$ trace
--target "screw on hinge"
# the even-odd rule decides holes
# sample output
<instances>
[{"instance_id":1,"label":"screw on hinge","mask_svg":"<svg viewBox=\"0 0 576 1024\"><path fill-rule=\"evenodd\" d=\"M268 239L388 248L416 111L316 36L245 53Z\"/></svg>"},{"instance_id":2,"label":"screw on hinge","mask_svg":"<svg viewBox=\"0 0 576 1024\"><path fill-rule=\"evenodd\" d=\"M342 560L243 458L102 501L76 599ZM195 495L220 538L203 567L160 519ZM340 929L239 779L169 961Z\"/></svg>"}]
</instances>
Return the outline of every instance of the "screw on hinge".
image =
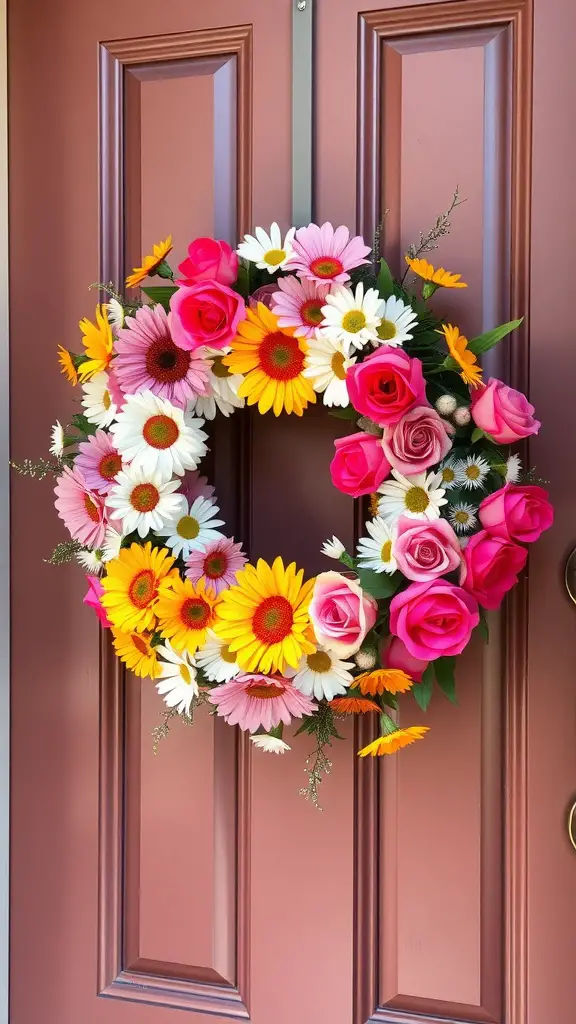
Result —
<instances>
[{"instance_id":1,"label":"screw on hinge","mask_svg":"<svg viewBox=\"0 0 576 1024\"><path fill-rule=\"evenodd\" d=\"M307 0L298 0L297 5L297 9L300 11L304 11L306 8L307 4Z\"/></svg>"}]
</instances>

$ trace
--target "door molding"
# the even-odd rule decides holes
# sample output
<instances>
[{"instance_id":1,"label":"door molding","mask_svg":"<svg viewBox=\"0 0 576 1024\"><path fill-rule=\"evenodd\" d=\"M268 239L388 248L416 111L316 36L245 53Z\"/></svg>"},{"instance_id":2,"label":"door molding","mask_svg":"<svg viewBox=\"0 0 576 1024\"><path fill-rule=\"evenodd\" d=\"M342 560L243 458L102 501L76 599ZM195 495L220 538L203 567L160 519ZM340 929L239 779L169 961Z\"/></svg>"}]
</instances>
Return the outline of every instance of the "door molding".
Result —
<instances>
[{"instance_id":1,"label":"door molding","mask_svg":"<svg viewBox=\"0 0 576 1024\"><path fill-rule=\"evenodd\" d=\"M0 342L4 372L1 378L0 406L2 413L0 428L0 530L0 646L1 656L0 679L0 1021L7 1024L9 1019L9 847L10 729L10 656L9 652L10 630L10 609L9 556L10 534L9 518L10 506L9 427L9 384L8 255L9 250L8 225L7 50L6 15L6 0L0 0L0 247L4 255L0 270Z\"/></svg>"}]
</instances>

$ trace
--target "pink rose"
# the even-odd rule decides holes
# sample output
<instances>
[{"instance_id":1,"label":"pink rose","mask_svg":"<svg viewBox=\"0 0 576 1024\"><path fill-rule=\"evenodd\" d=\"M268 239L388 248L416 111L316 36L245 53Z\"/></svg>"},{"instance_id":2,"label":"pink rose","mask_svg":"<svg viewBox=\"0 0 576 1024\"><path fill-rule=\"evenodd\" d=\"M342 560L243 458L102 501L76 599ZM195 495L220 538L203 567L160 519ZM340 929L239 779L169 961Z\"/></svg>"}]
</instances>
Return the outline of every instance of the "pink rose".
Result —
<instances>
[{"instance_id":1,"label":"pink rose","mask_svg":"<svg viewBox=\"0 0 576 1024\"><path fill-rule=\"evenodd\" d=\"M524 568L527 558L527 550L498 536L492 536L484 530L472 536L463 553L464 559L461 575L461 585L472 594L482 606L488 609L498 608L504 596L518 581L518 573Z\"/></svg>"},{"instance_id":2,"label":"pink rose","mask_svg":"<svg viewBox=\"0 0 576 1024\"><path fill-rule=\"evenodd\" d=\"M479 518L486 531L493 536L497 536L508 541L527 543L535 542L544 531L552 525L554 517L554 511L548 497L548 492L539 486L529 485L514 485L510 484L485 498L479 506Z\"/></svg>"},{"instance_id":3,"label":"pink rose","mask_svg":"<svg viewBox=\"0 0 576 1024\"><path fill-rule=\"evenodd\" d=\"M508 386L499 380L490 378L485 386L474 391L472 395L471 413L475 424L499 444L509 444L527 436L538 433L541 423L534 418L534 408L523 394Z\"/></svg>"},{"instance_id":4,"label":"pink rose","mask_svg":"<svg viewBox=\"0 0 576 1024\"><path fill-rule=\"evenodd\" d=\"M476 600L462 588L444 580L435 580L427 583L414 583L393 598L390 607L390 632L402 640L411 656L423 661L431 661L443 656L459 655L468 644L473 629L479 624L479 614Z\"/></svg>"},{"instance_id":5,"label":"pink rose","mask_svg":"<svg viewBox=\"0 0 576 1024\"><path fill-rule=\"evenodd\" d=\"M254 310L257 310L257 306L259 302L263 303L266 307L270 309L272 305L272 298L274 294L278 289L278 283L273 283L275 284L264 285L256 289L248 301L249 307Z\"/></svg>"},{"instance_id":6,"label":"pink rose","mask_svg":"<svg viewBox=\"0 0 576 1024\"><path fill-rule=\"evenodd\" d=\"M390 474L390 465L385 456L379 438L367 433L357 433L334 440L336 453L330 465L332 481L336 488L353 497L374 493L382 482Z\"/></svg>"},{"instance_id":7,"label":"pink rose","mask_svg":"<svg viewBox=\"0 0 576 1024\"><path fill-rule=\"evenodd\" d=\"M433 521L419 521L406 517L400 517L397 525L398 533L394 545L394 554L399 569L408 579L419 582L427 582L455 570L461 565L462 553L456 534L448 522L440 518Z\"/></svg>"},{"instance_id":8,"label":"pink rose","mask_svg":"<svg viewBox=\"0 0 576 1024\"><path fill-rule=\"evenodd\" d=\"M452 446L448 435L447 424L433 408L417 406L408 411L396 424L385 428L382 444L387 458L393 468L405 475L415 475L440 462L447 454Z\"/></svg>"},{"instance_id":9,"label":"pink rose","mask_svg":"<svg viewBox=\"0 0 576 1024\"><path fill-rule=\"evenodd\" d=\"M215 281L201 281L191 286L182 286L172 296L170 301L171 315L171 331L174 342L182 349L192 350L205 345L215 348L222 348L229 345L236 335L238 324L245 318L245 306L244 299L230 288Z\"/></svg>"},{"instance_id":10,"label":"pink rose","mask_svg":"<svg viewBox=\"0 0 576 1024\"><path fill-rule=\"evenodd\" d=\"M180 285L190 286L200 281L211 280L224 285L230 285L236 281L238 270L238 257L227 242L206 237L196 239L188 246L188 257L178 267L183 278L175 282Z\"/></svg>"},{"instance_id":11,"label":"pink rose","mask_svg":"<svg viewBox=\"0 0 576 1024\"><path fill-rule=\"evenodd\" d=\"M416 682L421 682L423 673L428 666L429 662L415 658L409 653L404 643L399 637L394 636L389 638L380 645L380 656L382 667L390 669L399 669L405 672Z\"/></svg>"},{"instance_id":12,"label":"pink rose","mask_svg":"<svg viewBox=\"0 0 576 1024\"><path fill-rule=\"evenodd\" d=\"M318 575L315 581L312 599L309 608L309 613L318 643L330 649L341 658L354 654L360 647L367 633L374 625L377 615L377 603L372 597L364 593L357 580L347 578L341 574L333 571L328 571Z\"/></svg>"},{"instance_id":13,"label":"pink rose","mask_svg":"<svg viewBox=\"0 0 576 1024\"><path fill-rule=\"evenodd\" d=\"M422 363L419 359L410 357L403 349L383 345L375 352L362 361L350 367L347 372L346 381L351 401L355 409L381 425L392 425L398 422L406 412L415 406L427 405Z\"/></svg>"},{"instance_id":14,"label":"pink rose","mask_svg":"<svg viewBox=\"0 0 576 1024\"><path fill-rule=\"evenodd\" d=\"M100 601L100 597L105 591L99 578L95 575L85 574L88 585L88 590L82 601L94 610L102 626L106 628L110 628L111 624L108 618L106 611Z\"/></svg>"}]
</instances>

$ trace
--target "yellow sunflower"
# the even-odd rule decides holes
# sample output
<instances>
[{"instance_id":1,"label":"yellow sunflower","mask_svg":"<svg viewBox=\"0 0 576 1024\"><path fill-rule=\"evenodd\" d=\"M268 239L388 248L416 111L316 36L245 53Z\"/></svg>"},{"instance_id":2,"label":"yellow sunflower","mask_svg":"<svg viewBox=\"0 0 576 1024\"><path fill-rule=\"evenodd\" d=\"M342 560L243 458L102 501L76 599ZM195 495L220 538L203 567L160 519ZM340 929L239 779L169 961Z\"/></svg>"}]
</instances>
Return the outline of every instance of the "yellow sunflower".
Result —
<instances>
[{"instance_id":1,"label":"yellow sunflower","mask_svg":"<svg viewBox=\"0 0 576 1024\"><path fill-rule=\"evenodd\" d=\"M295 337L293 329L280 327L276 316L262 303L258 303L256 311L247 309L247 319L239 324L237 336L232 343L232 352L223 358L223 362L233 374L242 374L245 378L239 389L239 396L247 399L248 405L258 404L258 410L262 414L272 409L277 417L283 410L301 416L308 403L316 403L316 395L310 381L302 375L305 357L308 347L304 339Z\"/></svg>"},{"instance_id":2,"label":"yellow sunflower","mask_svg":"<svg viewBox=\"0 0 576 1024\"><path fill-rule=\"evenodd\" d=\"M180 652L184 650L192 654L206 642L208 629L213 629L217 620L217 607L219 603L212 589L206 589L204 579L199 580L195 586L190 579L182 580L179 575L166 579L159 589L159 598L156 610L158 618L158 628L162 636L169 639L176 650Z\"/></svg>"},{"instance_id":3,"label":"yellow sunflower","mask_svg":"<svg viewBox=\"0 0 576 1024\"><path fill-rule=\"evenodd\" d=\"M426 259L412 259L408 256L405 256L406 262L412 271L425 281L433 284L438 287L455 288L466 288L468 285L460 280L461 274L453 274L441 267L437 271Z\"/></svg>"},{"instance_id":4,"label":"yellow sunflower","mask_svg":"<svg viewBox=\"0 0 576 1024\"><path fill-rule=\"evenodd\" d=\"M462 380L474 388L480 387L482 383L482 369L478 364L476 355L468 349L468 341L466 337L461 335L458 328L449 324L443 324L442 329L450 354L459 366Z\"/></svg>"},{"instance_id":5,"label":"yellow sunflower","mask_svg":"<svg viewBox=\"0 0 576 1024\"><path fill-rule=\"evenodd\" d=\"M416 726L403 729L398 729L384 736L379 737L358 752L360 757L373 756L378 756L395 753L398 750L424 737L429 728Z\"/></svg>"},{"instance_id":6,"label":"yellow sunflower","mask_svg":"<svg viewBox=\"0 0 576 1024\"><path fill-rule=\"evenodd\" d=\"M173 569L174 559L166 548L153 548L149 541L144 545L134 543L128 548L121 549L118 557L107 563L107 573L101 581L105 592L100 599L106 610L112 625L125 632L141 632L149 630L155 626L159 584L168 576L178 576L178 569Z\"/></svg>"},{"instance_id":7,"label":"yellow sunflower","mask_svg":"<svg viewBox=\"0 0 576 1024\"><path fill-rule=\"evenodd\" d=\"M71 353L66 349L59 345L58 348L58 359L62 372L70 383L75 386L78 382L78 372L74 364Z\"/></svg>"},{"instance_id":8,"label":"yellow sunflower","mask_svg":"<svg viewBox=\"0 0 576 1024\"><path fill-rule=\"evenodd\" d=\"M359 688L362 694L378 695L386 691L392 694L407 692L413 685L413 680L404 671L397 669L377 669L372 671L365 672L356 677L351 684L351 689Z\"/></svg>"},{"instance_id":9,"label":"yellow sunflower","mask_svg":"<svg viewBox=\"0 0 576 1024\"><path fill-rule=\"evenodd\" d=\"M96 310L96 324L85 318L78 324L83 335L83 342L88 359L80 365L78 372L82 381L88 380L96 374L107 369L112 357L113 343L112 331L103 305L97 305Z\"/></svg>"},{"instance_id":10,"label":"yellow sunflower","mask_svg":"<svg viewBox=\"0 0 576 1024\"><path fill-rule=\"evenodd\" d=\"M151 645L151 634L147 632L124 632L119 629L112 627L111 631L114 638L113 645L118 656L134 674L141 677L157 678L160 673L156 651Z\"/></svg>"},{"instance_id":11,"label":"yellow sunflower","mask_svg":"<svg viewBox=\"0 0 576 1024\"><path fill-rule=\"evenodd\" d=\"M141 266L134 268L132 274L126 278L126 286L130 288L135 288L144 280L153 273L164 260L172 248L172 238L170 234L163 242L153 245L153 249L152 253L145 256L142 260Z\"/></svg>"},{"instance_id":12,"label":"yellow sunflower","mask_svg":"<svg viewBox=\"0 0 576 1024\"><path fill-rule=\"evenodd\" d=\"M259 560L256 567L249 565L237 573L237 584L222 593L216 633L236 656L239 664L244 671L258 671L265 674L284 671L287 665L297 669L302 655L314 653L316 647L311 638L308 608L311 599L314 580L303 583L303 570L296 571L295 562L285 567L279 556L270 567L264 560Z\"/></svg>"}]
</instances>

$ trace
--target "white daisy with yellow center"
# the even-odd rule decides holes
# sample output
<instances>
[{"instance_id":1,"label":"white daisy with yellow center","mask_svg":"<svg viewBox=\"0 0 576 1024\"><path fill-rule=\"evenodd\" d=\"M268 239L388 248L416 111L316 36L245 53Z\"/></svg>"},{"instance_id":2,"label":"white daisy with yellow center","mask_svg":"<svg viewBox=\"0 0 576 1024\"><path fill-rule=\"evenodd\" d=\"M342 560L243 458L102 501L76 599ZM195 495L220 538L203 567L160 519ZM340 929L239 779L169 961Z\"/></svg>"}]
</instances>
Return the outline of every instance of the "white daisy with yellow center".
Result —
<instances>
[{"instance_id":1,"label":"white daisy with yellow center","mask_svg":"<svg viewBox=\"0 0 576 1024\"><path fill-rule=\"evenodd\" d=\"M379 516L365 523L369 537L364 537L359 540L357 551L359 567L370 569L375 572L392 574L397 570L397 564L394 555L394 545L397 535L397 529L392 527Z\"/></svg>"},{"instance_id":2,"label":"white daisy with yellow center","mask_svg":"<svg viewBox=\"0 0 576 1024\"><path fill-rule=\"evenodd\" d=\"M440 473L424 473L406 477L392 469L392 479L387 479L379 488L380 498L378 505L378 514L389 525L395 524L400 516L421 520L433 520L440 517L440 508L447 503Z\"/></svg>"},{"instance_id":3,"label":"white daisy with yellow center","mask_svg":"<svg viewBox=\"0 0 576 1024\"><path fill-rule=\"evenodd\" d=\"M377 289L370 288L364 293L364 286L361 281L354 290L341 286L335 287L333 291L326 296L325 305L321 308L324 319L319 329L322 335L340 342L347 356L353 349L362 349L368 342L378 342L378 329L382 321L378 313L381 303Z\"/></svg>"},{"instance_id":4,"label":"white daisy with yellow center","mask_svg":"<svg viewBox=\"0 0 576 1024\"><path fill-rule=\"evenodd\" d=\"M212 500L199 496L190 505L185 497L179 493L174 512L161 526L156 532L162 537L166 538L166 544L171 550L173 555L186 559L193 550L202 550L211 541L221 539L223 535L217 528L224 525L224 521L217 518L219 509Z\"/></svg>"},{"instance_id":5,"label":"white daisy with yellow center","mask_svg":"<svg viewBox=\"0 0 576 1024\"><path fill-rule=\"evenodd\" d=\"M477 509L474 505L463 502L457 502L449 506L448 514L448 518L455 531L460 534L464 534L468 533L476 527L478 520L477 513Z\"/></svg>"},{"instance_id":6,"label":"white daisy with yellow center","mask_svg":"<svg viewBox=\"0 0 576 1024\"><path fill-rule=\"evenodd\" d=\"M109 388L109 382L108 375L105 371L98 373L87 382L82 385L82 404L86 417L90 423L102 428L110 427L117 414L117 405L113 402Z\"/></svg>"},{"instance_id":7,"label":"white daisy with yellow center","mask_svg":"<svg viewBox=\"0 0 576 1024\"><path fill-rule=\"evenodd\" d=\"M458 460L450 456L441 464L438 470L442 477L442 486L446 491L456 488L460 486L460 480L458 464Z\"/></svg>"},{"instance_id":8,"label":"white daisy with yellow center","mask_svg":"<svg viewBox=\"0 0 576 1024\"><path fill-rule=\"evenodd\" d=\"M199 694L194 658L185 650L181 652L176 651L167 639L163 645L159 645L156 649L158 656L159 680L156 684L157 691L163 698L168 707L175 708L179 714L189 714L191 704L193 700Z\"/></svg>"},{"instance_id":9,"label":"white daisy with yellow center","mask_svg":"<svg viewBox=\"0 0 576 1024\"><path fill-rule=\"evenodd\" d=\"M223 357L227 351L212 355L209 369L208 384L208 393L204 396L199 395L188 404L188 411L212 421L218 413L228 417L236 409L244 407L245 399L238 396L238 390L244 379L243 375L231 373L223 362Z\"/></svg>"},{"instance_id":10,"label":"white daisy with yellow center","mask_svg":"<svg viewBox=\"0 0 576 1024\"><path fill-rule=\"evenodd\" d=\"M346 372L357 360L348 356L342 341L317 332L316 337L308 339L308 349L304 363L303 376L311 379L314 390L319 393L323 393L323 403L327 406L347 407L350 401L346 384Z\"/></svg>"},{"instance_id":11,"label":"white daisy with yellow center","mask_svg":"<svg viewBox=\"0 0 576 1024\"><path fill-rule=\"evenodd\" d=\"M307 696L314 697L318 700L332 700L335 696L345 694L353 679L350 670L354 668L354 663L340 660L334 653L325 647L320 646L313 653L303 656L296 671L290 669L285 672L286 677L291 678L295 688Z\"/></svg>"},{"instance_id":12,"label":"white daisy with yellow center","mask_svg":"<svg viewBox=\"0 0 576 1024\"><path fill-rule=\"evenodd\" d=\"M207 640L203 647L196 652L195 660L198 667L210 682L223 683L228 682L240 673L240 667L237 662L235 654L231 653L227 644L217 636L212 630L208 630Z\"/></svg>"},{"instance_id":13,"label":"white daisy with yellow center","mask_svg":"<svg viewBox=\"0 0 576 1024\"><path fill-rule=\"evenodd\" d=\"M110 519L120 526L123 535L136 531L142 539L151 531L158 532L175 515L181 504L181 495L174 493L180 485L180 479L167 480L159 472L149 473L140 467L130 464L117 474L113 485L105 500Z\"/></svg>"},{"instance_id":14,"label":"white daisy with yellow center","mask_svg":"<svg viewBox=\"0 0 576 1024\"><path fill-rule=\"evenodd\" d=\"M271 226L269 234L261 227L256 227L254 235L246 234L236 251L239 256L255 264L259 269L266 270L271 274L286 266L293 254L292 240L295 234L295 228L290 228L283 241L279 226L275 221Z\"/></svg>"},{"instance_id":15,"label":"white daisy with yellow center","mask_svg":"<svg viewBox=\"0 0 576 1024\"><path fill-rule=\"evenodd\" d=\"M490 470L490 466L488 462L480 456L470 455L464 460L459 460L456 465L456 470L459 484L467 489L475 489L483 487L484 482Z\"/></svg>"},{"instance_id":16,"label":"white daisy with yellow center","mask_svg":"<svg viewBox=\"0 0 576 1024\"><path fill-rule=\"evenodd\" d=\"M205 456L207 435L202 429L205 420L193 418L189 411L185 412L165 399L160 398L148 390L141 393L126 396L126 401L110 429L116 450L123 456L123 460L149 473L160 472L166 480L175 474L181 476L188 470L195 470L200 460Z\"/></svg>"},{"instance_id":17,"label":"white daisy with yellow center","mask_svg":"<svg viewBox=\"0 0 576 1024\"><path fill-rule=\"evenodd\" d=\"M382 300L378 312L381 322L378 328L376 344L384 344L394 347L402 346L404 342L413 338L413 331L418 319L417 315L411 307L395 296L391 296L386 300Z\"/></svg>"}]
</instances>

